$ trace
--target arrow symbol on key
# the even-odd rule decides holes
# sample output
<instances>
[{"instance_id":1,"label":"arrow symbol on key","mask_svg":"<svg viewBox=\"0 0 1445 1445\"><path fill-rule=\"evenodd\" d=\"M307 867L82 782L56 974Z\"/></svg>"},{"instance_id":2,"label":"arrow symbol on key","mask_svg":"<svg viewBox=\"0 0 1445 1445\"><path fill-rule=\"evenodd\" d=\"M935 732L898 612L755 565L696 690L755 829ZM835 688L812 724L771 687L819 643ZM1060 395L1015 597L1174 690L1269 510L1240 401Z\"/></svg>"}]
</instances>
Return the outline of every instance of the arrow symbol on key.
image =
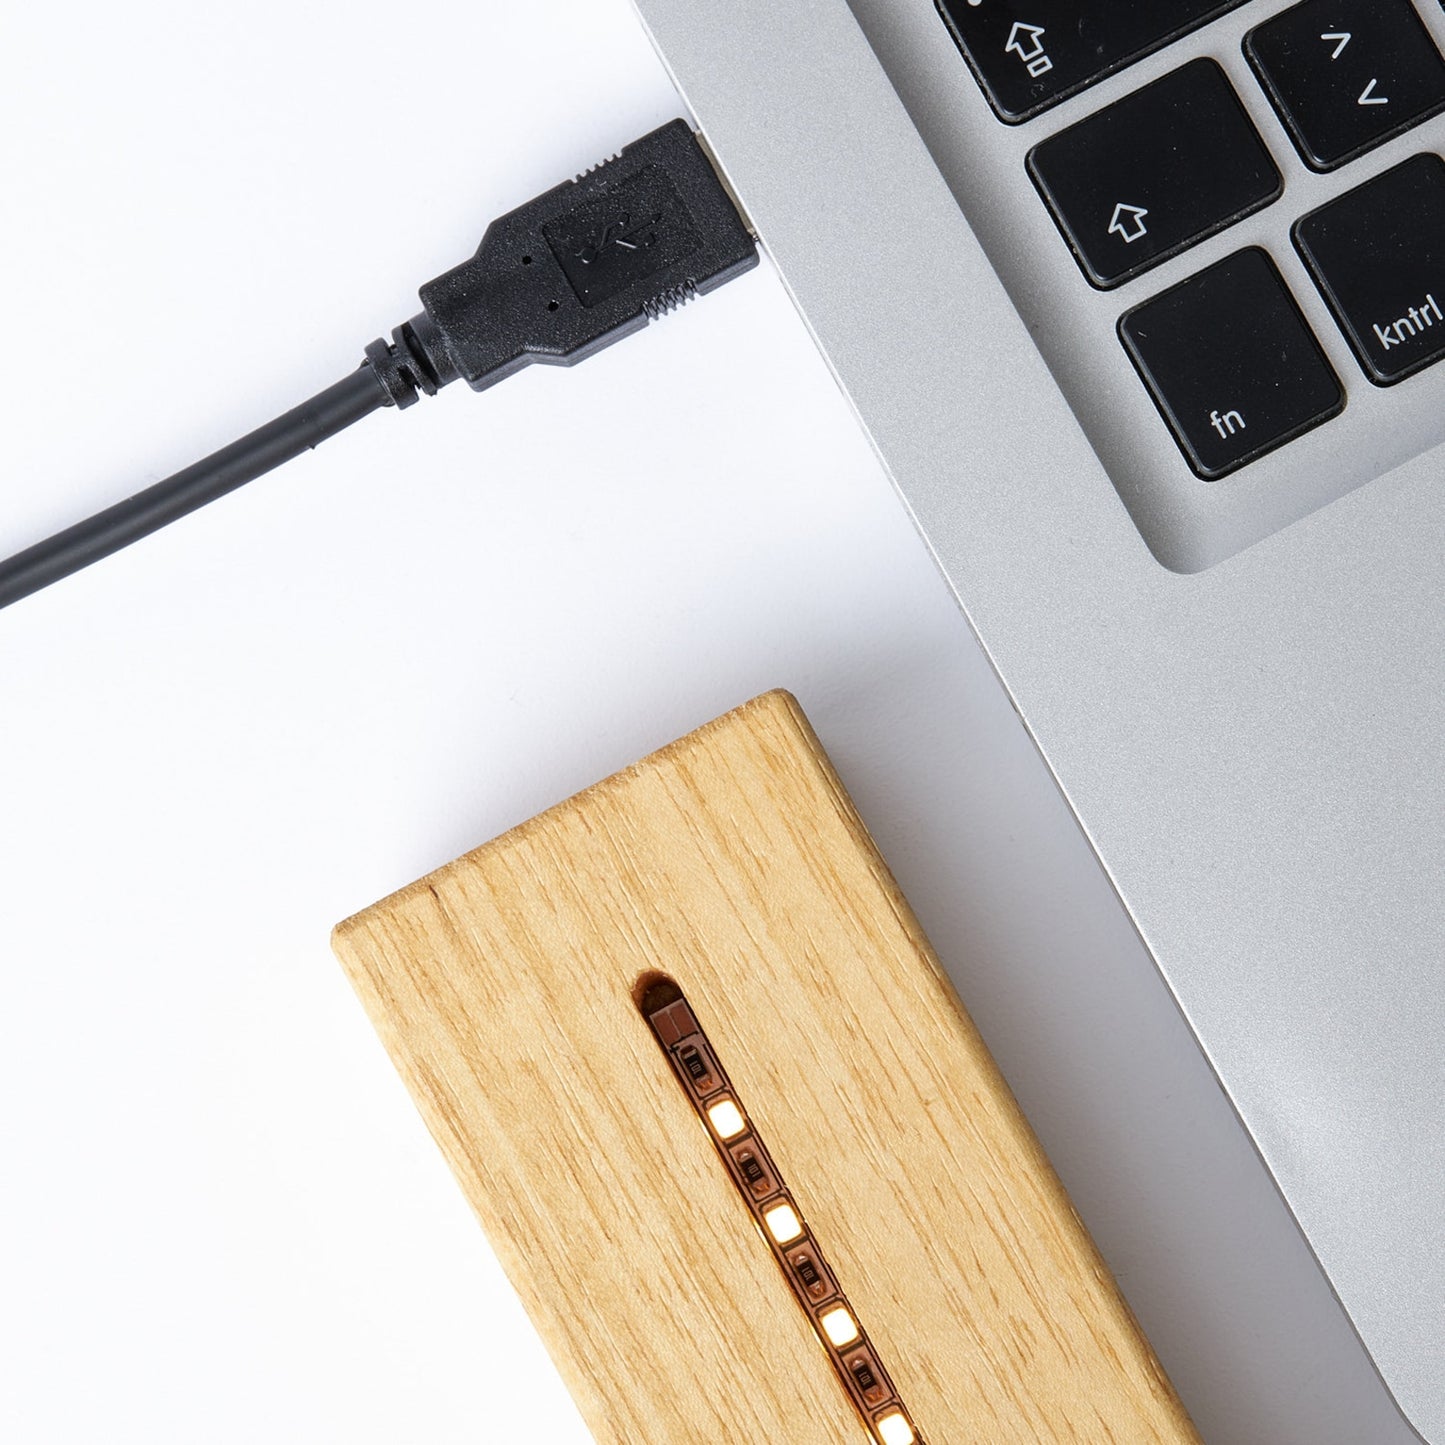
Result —
<instances>
[{"instance_id":1,"label":"arrow symbol on key","mask_svg":"<svg viewBox=\"0 0 1445 1445\"><path fill-rule=\"evenodd\" d=\"M1357 103L1362 106L1371 105L1385 105L1389 104L1388 98L1375 96L1374 92L1378 83L1378 79L1372 79L1360 96Z\"/></svg>"},{"instance_id":2,"label":"arrow symbol on key","mask_svg":"<svg viewBox=\"0 0 1445 1445\"><path fill-rule=\"evenodd\" d=\"M1044 27L1022 22L1014 22L1005 46L1005 53L1016 53L1021 60L1026 61L1034 59L1043 54L1044 48L1042 38L1045 33Z\"/></svg>"},{"instance_id":3,"label":"arrow symbol on key","mask_svg":"<svg viewBox=\"0 0 1445 1445\"><path fill-rule=\"evenodd\" d=\"M1320 39L1327 42L1332 41L1338 42L1332 54L1332 60L1337 60L1344 51L1352 39L1352 32L1326 32L1321 34Z\"/></svg>"},{"instance_id":4,"label":"arrow symbol on key","mask_svg":"<svg viewBox=\"0 0 1445 1445\"><path fill-rule=\"evenodd\" d=\"M1149 213L1147 209L1119 202L1115 208L1108 230L1108 234L1118 234L1126 244L1132 244L1147 235L1147 227L1143 220Z\"/></svg>"}]
</instances>

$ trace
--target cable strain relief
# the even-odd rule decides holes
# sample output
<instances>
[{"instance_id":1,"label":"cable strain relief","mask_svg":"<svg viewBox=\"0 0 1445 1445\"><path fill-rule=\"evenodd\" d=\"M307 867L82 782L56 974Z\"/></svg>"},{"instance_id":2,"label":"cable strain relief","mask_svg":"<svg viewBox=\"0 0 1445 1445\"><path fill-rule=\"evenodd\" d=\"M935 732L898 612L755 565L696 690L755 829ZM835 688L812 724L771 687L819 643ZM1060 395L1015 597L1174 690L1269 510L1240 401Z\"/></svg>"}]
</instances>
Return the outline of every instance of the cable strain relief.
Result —
<instances>
[{"instance_id":1,"label":"cable strain relief","mask_svg":"<svg viewBox=\"0 0 1445 1445\"><path fill-rule=\"evenodd\" d=\"M422 394L430 396L457 377L458 373L435 325L424 312L393 329L391 343L379 338L365 348L366 359L388 397L388 403L403 409L415 403Z\"/></svg>"}]
</instances>

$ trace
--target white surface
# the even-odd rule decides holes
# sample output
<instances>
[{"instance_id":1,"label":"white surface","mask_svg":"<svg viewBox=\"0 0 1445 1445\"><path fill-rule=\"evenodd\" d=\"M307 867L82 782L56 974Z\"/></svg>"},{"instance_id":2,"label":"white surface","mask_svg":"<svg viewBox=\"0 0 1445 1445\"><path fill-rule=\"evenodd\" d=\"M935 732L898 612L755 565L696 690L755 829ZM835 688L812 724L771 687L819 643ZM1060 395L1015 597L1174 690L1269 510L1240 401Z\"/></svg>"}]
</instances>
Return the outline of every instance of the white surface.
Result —
<instances>
[{"instance_id":1,"label":"white surface","mask_svg":"<svg viewBox=\"0 0 1445 1445\"><path fill-rule=\"evenodd\" d=\"M572 373L536 369L479 398L458 387L404 415L382 413L298 463L0 618L0 1359L0 1435L8 1442L446 1442L589 1438L327 950L332 922L767 686L799 695L1212 1445L1344 1445L1403 1437L1385 1397L768 266ZM224 443L350 369L365 342L415 311L414 287L469 251L486 220L676 113L676 99L624 0L393 7L261 1L239 10L144 1L28 8L10 15L0 132L6 190L0 269L7 338L0 549L9 552Z\"/></svg>"}]
</instances>

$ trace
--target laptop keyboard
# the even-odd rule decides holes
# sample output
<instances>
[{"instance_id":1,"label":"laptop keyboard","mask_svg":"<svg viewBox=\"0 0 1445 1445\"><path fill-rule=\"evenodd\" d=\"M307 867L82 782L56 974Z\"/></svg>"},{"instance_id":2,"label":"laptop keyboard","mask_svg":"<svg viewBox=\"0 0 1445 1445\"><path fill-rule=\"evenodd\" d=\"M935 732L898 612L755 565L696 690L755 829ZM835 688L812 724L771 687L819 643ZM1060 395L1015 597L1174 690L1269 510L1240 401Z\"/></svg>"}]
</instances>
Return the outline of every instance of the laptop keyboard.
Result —
<instances>
[{"instance_id":1,"label":"laptop keyboard","mask_svg":"<svg viewBox=\"0 0 1445 1445\"><path fill-rule=\"evenodd\" d=\"M1228 76L1214 59L1200 56L1032 144L1025 169L1089 286L1110 291L1280 200L1285 190L1278 164ZM1118 316L1118 337L1190 468L1204 480L1217 480L1326 423L1345 409L1346 391L1267 248L1247 246L1156 295L1141 299ZM1267 13L1242 39L1249 69L1306 167L1332 173L1445 110L1445 61L1412 0L1305 0ZM1344 174L1340 196L1296 219L1289 235L1368 382L1390 387L1445 359L1445 161L1423 150L1383 174L1352 187ZM1038 118L1055 105L1236 9L1246 0L936 0L939 11L1000 122L1048 130Z\"/></svg>"}]
</instances>

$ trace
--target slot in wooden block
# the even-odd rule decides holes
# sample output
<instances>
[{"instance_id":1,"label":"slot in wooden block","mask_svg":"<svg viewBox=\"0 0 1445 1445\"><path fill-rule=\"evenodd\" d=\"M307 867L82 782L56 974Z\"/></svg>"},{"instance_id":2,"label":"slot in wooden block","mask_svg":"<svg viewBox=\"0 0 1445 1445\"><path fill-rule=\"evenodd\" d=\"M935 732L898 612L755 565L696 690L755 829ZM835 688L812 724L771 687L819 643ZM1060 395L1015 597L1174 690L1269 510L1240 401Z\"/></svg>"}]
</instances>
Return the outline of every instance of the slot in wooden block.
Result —
<instances>
[{"instance_id":1,"label":"slot in wooden block","mask_svg":"<svg viewBox=\"0 0 1445 1445\"><path fill-rule=\"evenodd\" d=\"M682 990L925 1445L1183 1445L1198 1438L794 700L776 692L758 699L339 925L334 947L597 1439L610 1445L772 1442L825 1445L872 1439L634 997L641 980L666 973Z\"/></svg>"}]
</instances>

